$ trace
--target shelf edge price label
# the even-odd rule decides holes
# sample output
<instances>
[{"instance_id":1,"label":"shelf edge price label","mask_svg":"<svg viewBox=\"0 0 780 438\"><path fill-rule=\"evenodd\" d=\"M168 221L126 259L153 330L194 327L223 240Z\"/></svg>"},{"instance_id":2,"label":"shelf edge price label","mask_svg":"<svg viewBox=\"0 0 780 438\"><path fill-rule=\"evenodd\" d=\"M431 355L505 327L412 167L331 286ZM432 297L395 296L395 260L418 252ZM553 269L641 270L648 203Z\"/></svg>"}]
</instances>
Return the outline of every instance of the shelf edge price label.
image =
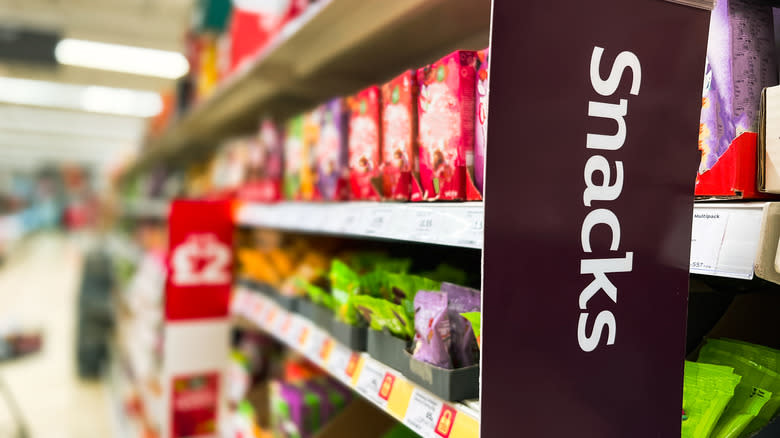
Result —
<instances>
[{"instance_id":1,"label":"shelf edge price label","mask_svg":"<svg viewBox=\"0 0 780 438\"><path fill-rule=\"evenodd\" d=\"M309 336L308 343L302 347L304 355L313 362L318 364L322 363L321 361L320 354L325 337L323 332L315 327L311 327Z\"/></svg>"},{"instance_id":2,"label":"shelf edge price label","mask_svg":"<svg viewBox=\"0 0 780 438\"><path fill-rule=\"evenodd\" d=\"M717 271L718 261L720 254L729 219L729 212L722 209L695 209L693 219L690 266L690 271L692 272L708 274Z\"/></svg>"},{"instance_id":3,"label":"shelf edge price label","mask_svg":"<svg viewBox=\"0 0 780 438\"><path fill-rule=\"evenodd\" d=\"M321 345L318 355L322 363L327 364L333 350L333 346L334 342L330 337L325 336L325 338Z\"/></svg>"},{"instance_id":4,"label":"shelf edge price label","mask_svg":"<svg viewBox=\"0 0 780 438\"><path fill-rule=\"evenodd\" d=\"M327 368L336 378L349 385L351 385L352 377L348 372L348 368L353 354L348 348L329 339L331 342L331 346L329 356L327 360ZM356 364L352 366L354 371Z\"/></svg>"},{"instance_id":5,"label":"shelf edge price label","mask_svg":"<svg viewBox=\"0 0 780 438\"><path fill-rule=\"evenodd\" d=\"M419 389L415 388L412 393L403 423L411 429L424 437L434 437L438 436L434 432L437 428L444 404L443 402Z\"/></svg>"},{"instance_id":6,"label":"shelf edge price label","mask_svg":"<svg viewBox=\"0 0 780 438\"><path fill-rule=\"evenodd\" d=\"M382 236L384 231L391 219L391 210L384 208L376 208L371 210L371 214L365 228L365 235L371 235Z\"/></svg>"},{"instance_id":7,"label":"shelf edge price label","mask_svg":"<svg viewBox=\"0 0 780 438\"><path fill-rule=\"evenodd\" d=\"M484 209L468 209L463 217L466 223L461 225L460 229L456 232L459 237L457 243L470 246L481 247L483 242L484 222Z\"/></svg>"},{"instance_id":8,"label":"shelf edge price label","mask_svg":"<svg viewBox=\"0 0 780 438\"><path fill-rule=\"evenodd\" d=\"M377 362L369 358L365 358L363 366L355 386L355 389L361 394L382 408L385 409L392 390L393 385L395 382L395 376Z\"/></svg>"},{"instance_id":9,"label":"shelf edge price label","mask_svg":"<svg viewBox=\"0 0 780 438\"><path fill-rule=\"evenodd\" d=\"M432 210L423 210L417 211L414 216L414 228L411 234L411 240L420 241L435 241L437 237L435 231L437 230L436 215Z\"/></svg>"},{"instance_id":10,"label":"shelf edge price label","mask_svg":"<svg viewBox=\"0 0 780 438\"><path fill-rule=\"evenodd\" d=\"M247 307L247 311L249 319L256 323L257 325L262 326L263 324L263 312L265 308L263 301L258 298L254 298L256 299L249 300L247 304L251 304Z\"/></svg>"}]
</instances>

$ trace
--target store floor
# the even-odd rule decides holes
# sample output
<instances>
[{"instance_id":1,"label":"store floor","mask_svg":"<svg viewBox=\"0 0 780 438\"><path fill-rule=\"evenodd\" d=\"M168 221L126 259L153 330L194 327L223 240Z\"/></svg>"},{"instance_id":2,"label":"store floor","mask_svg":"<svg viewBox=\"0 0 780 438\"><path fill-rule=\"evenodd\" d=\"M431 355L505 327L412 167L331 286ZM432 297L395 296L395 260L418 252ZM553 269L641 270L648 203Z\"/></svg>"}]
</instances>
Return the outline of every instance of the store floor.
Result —
<instances>
[{"instance_id":1,"label":"store floor","mask_svg":"<svg viewBox=\"0 0 780 438\"><path fill-rule=\"evenodd\" d=\"M41 352L15 362L0 364L0 376L13 393L28 426L31 438L106 438L114 435L107 399L108 395L103 382L85 382L77 378L74 347L76 327L76 306L82 259L78 240L54 232L29 237L16 248L0 270L0 326L11 324L42 327L44 334L44 346ZM0 399L0 438L15 438L13 423L6 403Z\"/></svg>"}]
</instances>

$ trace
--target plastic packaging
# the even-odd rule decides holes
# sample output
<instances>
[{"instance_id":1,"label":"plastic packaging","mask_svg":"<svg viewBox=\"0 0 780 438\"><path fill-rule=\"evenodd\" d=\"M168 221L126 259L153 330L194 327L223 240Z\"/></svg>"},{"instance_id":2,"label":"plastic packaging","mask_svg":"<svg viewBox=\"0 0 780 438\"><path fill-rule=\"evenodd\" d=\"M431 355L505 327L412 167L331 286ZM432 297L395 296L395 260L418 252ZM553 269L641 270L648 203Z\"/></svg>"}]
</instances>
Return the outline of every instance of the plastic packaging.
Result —
<instances>
[{"instance_id":1,"label":"plastic packaging","mask_svg":"<svg viewBox=\"0 0 780 438\"><path fill-rule=\"evenodd\" d=\"M450 354L451 335L450 324L447 308L447 295L440 292L426 291L419 291L414 298L415 316L415 332L413 358L441 368L452 369L452 362Z\"/></svg>"},{"instance_id":2,"label":"plastic packaging","mask_svg":"<svg viewBox=\"0 0 780 438\"><path fill-rule=\"evenodd\" d=\"M468 312L478 312L481 308L480 292L477 290L449 283L442 283L441 288L442 293L446 293L448 301L448 314L451 330L451 352L454 367L459 368L473 365L479 363L479 349L473 329L469 321L460 314Z\"/></svg>"},{"instance_id":3,"label":"plastic packaging","mask_svg":"<svg viewBox=\"0 0 780 438\"><path fill-rule=\"evenodd\" d=\"M740 375L734 374L734 369L730 367L686 361L684 378L683 397L682 438L708 438L712 432L726 407L734 395L734 390L741 379Z\"/></svg>"}]
</instances>

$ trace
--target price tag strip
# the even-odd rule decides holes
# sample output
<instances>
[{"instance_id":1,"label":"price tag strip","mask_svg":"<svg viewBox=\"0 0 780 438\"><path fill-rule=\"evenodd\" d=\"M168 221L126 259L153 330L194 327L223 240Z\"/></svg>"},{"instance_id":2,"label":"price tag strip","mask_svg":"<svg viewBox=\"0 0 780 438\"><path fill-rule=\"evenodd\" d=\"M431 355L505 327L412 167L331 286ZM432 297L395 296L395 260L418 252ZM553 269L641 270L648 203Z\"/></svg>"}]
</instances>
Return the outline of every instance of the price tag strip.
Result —
<instances>
[{"instance_id":1,"label":"price tag strip","mask_svg":"<svg viewBox=\"0 0 780 438\"><path fill-rule=\"evenodd\" d=\"M275 302L260 294L243 291L238 289L235 296L238 302L233 308L237 315L242 315L309 359L325 368L330 374L397 419L424 438L475 438L479 436L479 421L461 411L454 405L448 404L408 381L399 373L378 362L365 353L357 353L336 341L306 318L280 308Z\"/></svg>"},{"instance_id":2,"label":"price tag strip","mask_svg":"<svg viewBox=\"0 0 780 438\"><path fill-rule=\"evenodd\" d=\"M237 215L239 223L254 226L349 235L368 236L476 248L481 248L483 243L484 209L481 203L465 203L461 205L445 204L432 205L384 204L357 202L341 205L311 204L286 202L277 204L242 204Z\"/></svg>"}]
</instances>

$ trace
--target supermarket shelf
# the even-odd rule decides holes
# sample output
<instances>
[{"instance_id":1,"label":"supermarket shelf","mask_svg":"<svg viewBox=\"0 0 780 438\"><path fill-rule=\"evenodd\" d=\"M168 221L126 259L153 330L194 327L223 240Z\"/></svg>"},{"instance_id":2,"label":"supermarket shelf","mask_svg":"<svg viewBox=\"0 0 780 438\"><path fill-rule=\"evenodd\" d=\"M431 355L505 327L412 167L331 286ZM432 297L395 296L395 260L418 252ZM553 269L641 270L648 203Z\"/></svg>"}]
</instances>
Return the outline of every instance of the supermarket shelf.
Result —
<instances>
[{"instance_id":1,"label":"supermarket shelf","mask_svg":"<svg viewBox=\"0 0 780 438\"><path fill-rule=\"evenodd\" d=\"M378 362L365 353L354 352L337 342L308 319L279 307L273 300L259 293L237 286L234 292L231 311L238 323L246 327L263 330L329 372L332 376L348 386L421 436L427 438L439 438L446 436L453 438L475 438L479 436L479 412L464 404L444 402L406 379L398 372ZM443 417L449 417L451 429L439 434L435 431ZM386 381L392 382L389 391L382 392Z\"/></svg>"},{"instance_id":2,"label":"supermarket shelf","mask_svg":"<svg viewBox=\"0 0 780 438\"><path fill-rule=\"evenodd\" d=\"M309 232L371 238L379 238L418 242L481 249L483 241L483 224L484 210L483 203L391 203L355 202L327 204L284 202L276 204L244 204L237 210L237 221L239 225L272 228L294 231Z\"/></svg>"},{"instance_id":3,"label":"supermarket shelf","mask_svg":"<svg viewBox=\"0 0 780 438\"><path fill-rule=\"evenodd\" d=\"M491 0L318 0L302 15L288 24L272 42L218 88L212 96L197 106L160 137L152 141L131 173L181 153L185 148L189 150L210 148L226 137L255 129L260 115L269 114L284 117L306 109L330 97L350 94L365 86L386 81L408 68L415 68L435 60L454 49L482 49L489 44Z\"/></svg>"},{"instance_id":4,"label":"supermarket shelf","mask_svg":"<svg viewBox=\"0 0 780 438\"><path fill-rule=\"evenodd\" d=\"M705 202L695 204L693 222L690 273L749 280L755 276L775 283L780 284L780 261L777 257L780 238L780 203L772 202Z\"/></svg>"}]
</instances>

